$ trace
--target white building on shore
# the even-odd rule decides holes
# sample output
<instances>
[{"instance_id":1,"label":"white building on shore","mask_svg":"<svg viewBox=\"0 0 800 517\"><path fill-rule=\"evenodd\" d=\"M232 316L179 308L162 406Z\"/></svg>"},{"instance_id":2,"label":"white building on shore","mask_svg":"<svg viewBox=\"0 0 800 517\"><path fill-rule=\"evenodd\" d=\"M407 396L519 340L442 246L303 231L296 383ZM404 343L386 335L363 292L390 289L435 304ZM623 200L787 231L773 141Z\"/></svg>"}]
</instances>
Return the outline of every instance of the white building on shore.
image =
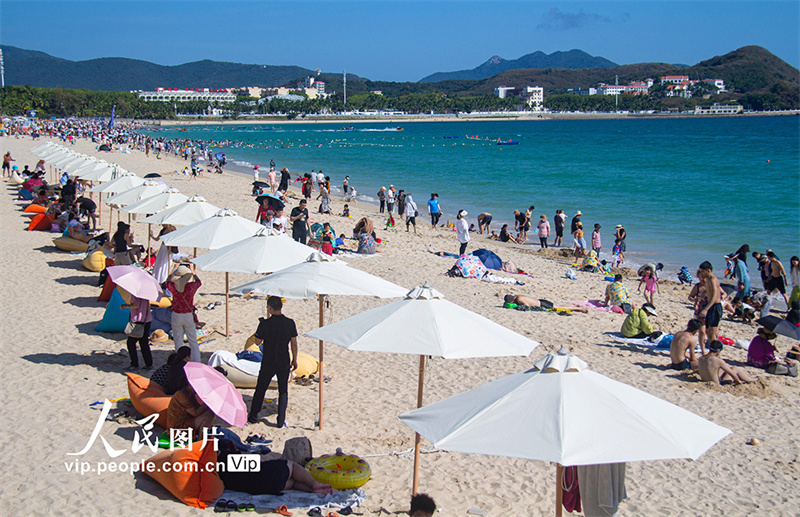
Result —
<instances>
[{"instance_id":1,"label":"white building on shore","mask_svg":"<svg viewBox=\"0 0 800 517\"><path fill-rule=\"evenodd\" d=\"M694 113L697 114L715 114L726 115L739 113L743 111L743 107L737 104L725 105L716 103L710 106L696 106Z\"/></svg>"},{"instance_id":2,"label":"white building on shore","mask_svg":"<svg viewBox=\"0 0 800 517\"><path fill-rule=\"evenodd\" d=\"M502 99L507 97L509 94L513 94L516 88L504 86L500 86L494 89L494 95Z\"/></svg>"},{"instance_id":3,"label":"white building on shore","mask_svg":"<svg viewBox=\"0 0 800 517\"><path fill-rule=\"evenodd\" d=\"M168 88L157 88L156 91L141 91L133 92L139 98L145 101L168 102L182 102L202 100L208 102L219 102L228 103L235 102L236 98L235 94L229 92L225 89L199 88L188 89Z\"/></svg>"},{"instance_id":4,"label":"white building on shore","mask_svg":"<svg viewBox=\"0 0 800 517\"><path fill-rule=\"evenodd\" d=\"M544 91L542 87L535 86L526 86L521 96L523 100L529 108L536 112L542 111L544 102L543 101Z\"/></svg>"}]
</instances>

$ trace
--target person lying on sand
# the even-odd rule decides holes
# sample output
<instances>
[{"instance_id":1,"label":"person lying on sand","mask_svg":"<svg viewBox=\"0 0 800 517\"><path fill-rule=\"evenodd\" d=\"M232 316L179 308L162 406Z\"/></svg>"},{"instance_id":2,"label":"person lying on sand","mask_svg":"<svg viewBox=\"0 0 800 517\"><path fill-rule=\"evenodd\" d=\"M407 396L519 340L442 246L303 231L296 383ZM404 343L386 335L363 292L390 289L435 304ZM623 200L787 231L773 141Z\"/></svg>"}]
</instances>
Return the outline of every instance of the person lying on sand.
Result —
<instances>
[{"instance_id":1,"label":"person lying on sand","mask_svg":"<svg viewBox=\"0 0 800 517\"><path fill-rule=\"evenodd\" d=\"M504 298L504 302L507 303L530 307L542 307L543 305L542 300L536 299L526 295L519 295L507 294ZM570 310L568 311L577 312L588 313L588 308L577 305L570 304L564 305L552 306L553 309ZM545 301L545 308L548 308L549 302Z\"/></svg>"},{"instance_id":2,"label":"person lying on sand","mask_svg":"<svg viewBox=\"0 0 800 517\"><path fill-rule=\"evenodd\" d=\"M411 500L409 514L410 517L433 517L434 512L436 512L436 505L433 499L427 494L419 493L411 497Z\"/></svg>"},{"instance_id":3,"label":"person lying on sand","mask_svg":"<svg viewBox=\"0 0 800 517\"><path fill-rule=\"evenodd\" d=\"M690 369L697 370L697 358L694 350L696 342L695 336L703 324L700 320L694 319L690 319L687 325L686 330L678 332L674 335L670 347L671 364L667 366L667 368L680 371Z\"/></svg>"},{"instance_id":4,"label":"person lying on sand","mask_svg":"<svg viewBox=\"0 0 800 517\"><path fill-rule=\"evenodd\" d=\"M326 495L334 493L331 485L317 482L304 467L292 461L283 459L261 461L259 471L231 472L221 468L217 472L226 489L257 495L267 494L278 495L287 490L293 490ZM237 451L219 451L217 463L225 465L229 454L237 454Z\"/></svg>"},{"instance_id":5,"label":"person lying on sand","mask_svg":"<svg viewBox=\"0 0 800 517\"><path fill-rule=\"evenodd\" d=\"M708 347L709 351L704 355L698 359L698 372L702 380L708 382L713 382L719 385L731 383L737 384L750 383L755 381L756 379L748 375L745 371L734 366L729 365L719 356L724 346L719 340L714 340L709 343Z\"/></svg>"}]
</instances>

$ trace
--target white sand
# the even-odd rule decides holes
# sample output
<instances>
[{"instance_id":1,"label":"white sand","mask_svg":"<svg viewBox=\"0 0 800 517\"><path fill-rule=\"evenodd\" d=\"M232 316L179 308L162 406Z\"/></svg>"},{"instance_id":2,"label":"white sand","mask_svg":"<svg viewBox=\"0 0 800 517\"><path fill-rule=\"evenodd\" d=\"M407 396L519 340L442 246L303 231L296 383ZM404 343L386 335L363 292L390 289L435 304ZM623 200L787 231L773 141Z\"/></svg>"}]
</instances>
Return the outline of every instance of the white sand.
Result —
<instances>
[{"instance_id":1,"label":"white sand","mask_svg":"<svg viewBox=\"0 0 800 517\"><path fill-rule=\"evenodd\" d=\"M540 257L529 245L523 251L474 235L469 248L487 247L536 277L518 277L527 285L511 287L443 276L454 260L435 256L430 251L458 251L454 232L430 229L421 216L417 235L395 230L384 231L376 216L377 234L386 240L378 257L349 259L350 265L410 288L428 281L450 300L543 343L528 358L429 361L425 390L426 404L528 368L542 355L563 345L590 364L592 369L655 395L731 429L733 433L694 462L686 460L637 463L628 465L628 499L620 508L625 515L797 515L800 490L800 411L797 406L798 380L758 373L761 381L757 386L713 388L694 377L662 369L669 355L635 351L615 342L609 333L618 331L624 317L596 311L565 317L544 313L529 313L500 309L505 292L524 293L562 303L602 297L606 283L599 275L578 273L578 282L563 278L569 263ZM196 514L197 510L183 505L147 476L116 473L78 475L64 467L89 438L100 412L87 406L98 399L128 396L122 369L130 362L121 335L98 334L93 330L105 310L97 300L96 274L81 269L77 258L52 246L50 233L24 231L26 221L10 187L0 199L1 271L3 288L0 409L4 458L0 512L10 515ZM259 424L238 430L241 437L260 432L274 440L274 449L280 451L286 438L309 436L316 454L333 452L336 447L368 458L373 470L363 510L366 516L407 510L411 484L413 433L395 418L415 406L418 361L415 356L349 352L334 345L325 346L326 384L325 430L315 431L313 421L317 406L317 385L290 387L287 430ZM536 515L552 513L555 495L555 466L543 462L442 452L422 455L420 490L432 494L445 515L463 515L472 506L487 510L487 515ZM171 172L185 167L183 159L157 159L135 152L102 156L141 175L159 171L166 182L188 195L199 193L218 206L228 206L248 218L256 216L248 174L203 175L197 182ZM224 337L224 308L198 312L217 340L201 348L205 360L216 349L238 351L264 312L264 300L233 297L231 301L231 338ZM670 285L655 299L660 313L655 325L668 333L681 330L691 315L686 289ZM120 459L138 461L151 455L147 447L135 454L129 450L136 426L111 422L104 423L101 433L115 449L129 449ZM334 297L325 322L336 321L386 302L358 297ZM317 301L288 301L284 313L296 320L300 334L317 326ZM224 274L201 271L203 284L196 301L201 306L224 299ZM37 162L29 150L38 144L26 139L2 138L0 152L11 151L20 166ZM312 214L312 219L331 222L337 233L348 233L367 207L353 207L353 220ZM722 335L750 340L756 327L723 321ZM108 461L99 440L80 461ZM728 346L722 356L740 367L745 361L745 352ZM163 364L173 345L154 346L155 365ZM300 336L300 349L317 356L317 342ZM81 140L74 148L95 155L94 145ZM267 404L261 414L274 423L275 404ZM133 229L139 241L146 239L146 226L137 223ZM231 286L255 277L233 274ZM793 343L779 337L778 345L784 351ZM746 445L752 436L761 438L758 446ZM418 205L424 206L424 193L416 192ZM334 212L341 211L342 200L334 199ZM248 406L252 390L242 390ZM103 224L108 224L108 209L103 208ZM627 285L635 292L634 278Z\"/></svg>"}]
</instances>

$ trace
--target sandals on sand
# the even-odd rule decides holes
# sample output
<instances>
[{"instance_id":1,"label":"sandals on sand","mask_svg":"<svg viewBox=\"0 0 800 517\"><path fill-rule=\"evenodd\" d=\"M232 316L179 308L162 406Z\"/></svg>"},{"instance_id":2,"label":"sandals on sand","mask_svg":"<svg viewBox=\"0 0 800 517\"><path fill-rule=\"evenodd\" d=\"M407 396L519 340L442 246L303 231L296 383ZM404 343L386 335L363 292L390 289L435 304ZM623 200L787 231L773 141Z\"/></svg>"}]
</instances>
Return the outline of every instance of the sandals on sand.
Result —
<instances>
[{"instance_id":1,"label":"sandals on sand","mask_svg":"<svg viewBox=\"0 0 800 517\"><path fill-rule=\"evenodd\" d=\"M274 509L274 513L275 513L288 517L292 517L293 513L288 511L287 505L283 505L279 507Z\"/></svg>"}]
</instances>

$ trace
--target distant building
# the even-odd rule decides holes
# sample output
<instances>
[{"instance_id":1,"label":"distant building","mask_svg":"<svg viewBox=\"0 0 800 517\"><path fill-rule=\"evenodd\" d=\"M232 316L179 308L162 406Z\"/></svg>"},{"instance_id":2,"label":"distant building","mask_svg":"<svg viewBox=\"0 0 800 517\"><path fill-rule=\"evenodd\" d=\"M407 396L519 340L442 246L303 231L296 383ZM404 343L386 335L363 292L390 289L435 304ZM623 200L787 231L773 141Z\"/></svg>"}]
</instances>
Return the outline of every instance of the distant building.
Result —
<instances>
[{"instance_id":1,"label":"distant building","mask_svg":"<svg viewBox=\"0 0 800 517\"><path fill-rule=\"evenodd\" d=\"M689 76L661 76L661 84L679 84L686 81L689 81Z\"/></svg>"},{"instance_id":2,"label":"distant building","mask_svg":"<svg viewBox=\"0 0 800 517\"><path fill-rule=\"evenodd\" d=\"M737 104L729 105L723 105L715 103L711 106L701 106L699 105L695 107L695 114L735 114L739 113L743 111L743 107Z\"/></svg>"},{"instance_id":3,"label":"distant building","mask_svg":"<svg viewBox=\"0 0 800 517\"><path fill-rule=\"evenodd\" d=\"M542 87L526 86L523 90L521 97L525 104L534 111L542 111L543 107L543 101L544 91Z\"/></svg>"},{"instance_id":4,"label":"distant building","mask_svg":"<svg viewBox=\"0 0 800 517\"><path fill-rule=\"evenodd\" d=\"M494 89L494 94L498 97L502 99L507 97L508 95L512 95L516 90L514 87L500 86Z\"/></svg>"},{"instance_id":5,"label":"distant building","mask_svg":"<svg viewBox=\"0 0 800 517\"><path fill-rule=\"evenodd\" d=\"M197 88L192 89L164 88L157 88L157 91L141 91L135 92L137 97L145 101L168 102L182 102L202 100L209 102L221 102L226 103L235 102L237 96L225 89Z\"/></svg>"},{"instance_id":6,"label":"distant building","mask_svg":"<svg viewBox=\"0 0 800 517\"><path fill-rule=\"evenodd\" d=\"M692 81L687 80L677 84L668 84L666 89L665 96L670 97L692 98L691 86L693 85Z\"/></svg>"},{"instance_id":7,"label":"distant building","mask_svg":"<svg viewBox=\"0 0 800 517\"><path fill-rule=\"evenodd\" d=\"M714 86L718 89L718 92L726 92L724 80L718 79L703 79L702 82L710 84Z\"/></svg>"}]
</instances>

